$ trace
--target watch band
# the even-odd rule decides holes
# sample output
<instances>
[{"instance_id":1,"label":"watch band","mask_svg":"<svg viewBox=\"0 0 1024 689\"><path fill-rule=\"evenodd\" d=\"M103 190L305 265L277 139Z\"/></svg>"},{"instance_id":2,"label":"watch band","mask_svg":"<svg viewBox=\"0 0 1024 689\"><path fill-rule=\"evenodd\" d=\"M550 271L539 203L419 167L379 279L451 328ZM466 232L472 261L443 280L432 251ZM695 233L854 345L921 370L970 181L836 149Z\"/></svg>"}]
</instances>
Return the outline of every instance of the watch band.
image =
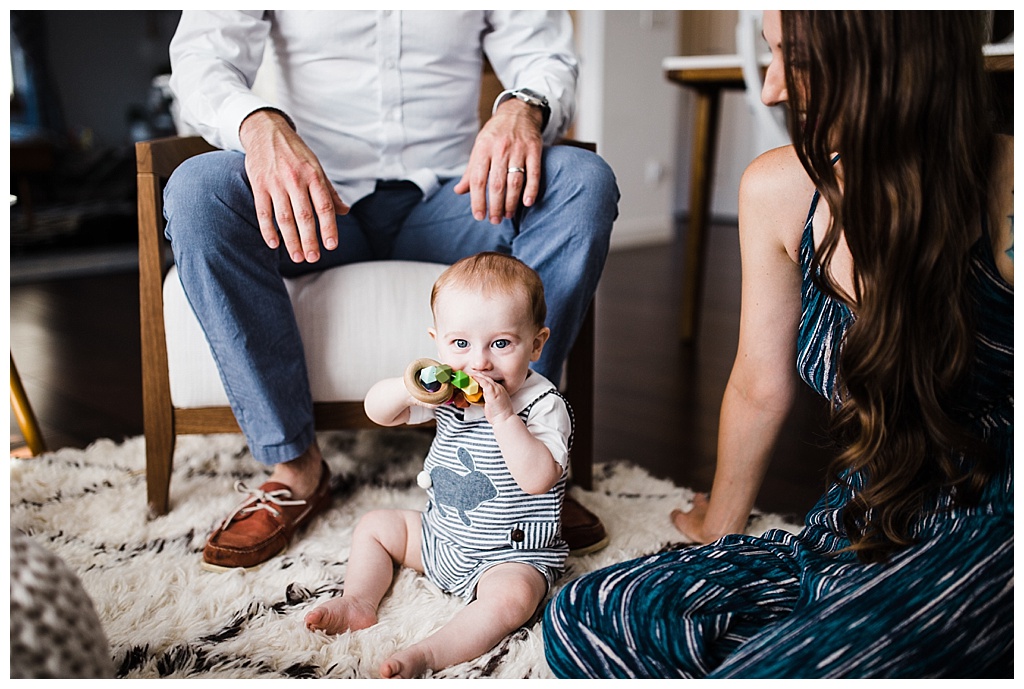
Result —
<instances>
[{"instance_id":1,"label":"watch band","mask_svg":"<svg viewBox=\"0 0 1024 689\"><path fill-rule=\"evenodd\" d=\"M548 99L542 94L528 88L504 90L497 97L492 108L492 116L497 110L502 103L511 98L515 98L527 104L540 109L542 113L542 120L541 131L543 132L546 128L550 118L551 110Z\"/></svg>"}]
</instances>

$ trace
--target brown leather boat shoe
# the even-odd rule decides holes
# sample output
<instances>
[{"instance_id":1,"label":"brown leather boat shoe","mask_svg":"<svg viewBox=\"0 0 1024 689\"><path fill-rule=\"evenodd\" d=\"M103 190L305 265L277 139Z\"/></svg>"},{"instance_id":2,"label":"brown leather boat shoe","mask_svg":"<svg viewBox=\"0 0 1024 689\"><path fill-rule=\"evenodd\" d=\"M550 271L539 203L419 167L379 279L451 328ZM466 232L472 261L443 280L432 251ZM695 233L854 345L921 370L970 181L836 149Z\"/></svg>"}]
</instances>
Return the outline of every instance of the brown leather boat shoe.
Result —
<instances>
[{"instance_id":1,"label":"brown leather boat shoe","mask_svg":"<svg viewBox=\"0 0 1024 689\"><path fill-rule=\"evenodd\" d=\"M562 516L562 535L570 549L570 555L581 556L599 551L608 545L609 540L604 527L600 519L567 493L563 499Z\"/></svg>"},{"instance_id":2,"label":"brown leather boat shoe","mask_svg":"<svg viewBox=\"0 0 1024 689\"><path fill-rule=\"evenodd\" d=\"M203 568L212 571L224 571L236 568L254 568L285 550L296 531L329 506L332 496L330 489L330 473L326 463L322 463L321 477L314 493L304 500L294 500L288 486L275 482L266 482L257 489L250 489L240 481L236 483L235 489L250 496L222 522L208 539L203 552Z\"/></svg>"}]
</instances>

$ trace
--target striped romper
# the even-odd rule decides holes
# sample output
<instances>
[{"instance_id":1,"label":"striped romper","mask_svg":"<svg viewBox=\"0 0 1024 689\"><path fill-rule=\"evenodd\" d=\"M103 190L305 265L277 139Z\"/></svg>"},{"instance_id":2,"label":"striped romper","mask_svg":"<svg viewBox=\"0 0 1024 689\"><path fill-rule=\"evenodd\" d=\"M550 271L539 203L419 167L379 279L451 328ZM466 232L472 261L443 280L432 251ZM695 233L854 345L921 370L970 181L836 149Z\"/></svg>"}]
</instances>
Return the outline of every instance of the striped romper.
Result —
<instances>
[{"instance_id":1,"label":"striped romper","mask_svg":"<svg viewBox=\"0 0 1024 689\"><path fill-rule=\"evenodd\" d=\"M535 567L547 580L549 589L561 574L569 549L561 535L561 506L564 495L567 471L552 489L541 495L530 495L520 488L508 470L490 424L477 407L463 411L448 405L435 408L436 434L425 461L424 472L429 476L428 503L422 517L422 559L426 576L443 590L472 601L481 575L492 566L506 562L521 562ZM532 371L523 387L511 398L515 409L534 434L551 447L553 455L565 468L572 435L572 416L568 403L547 379Z\"/></svg>"},{"instance_id":2,"label":"striped romper","mask_svg":"<svg viewBox=\"0 0 1024 689\"><path fill-rule=\"evenodd\" d=\"M916 525L916 542L880 564L862 564L853 554L837 552L849 545L840 517L850 489L834 484L811 510L799 535L773 529L760 537L733 534L707 546L695 546L614 565L571 582L552 601L544 615L544 639L547 662L557 676L568 678L629 678L1012 677L1013 623L1013 292L996 270L987 231L972 249L971 288L976 307L976 365L966 397L972 410L966 420L1002 462L1001 472L989 483L977 507L953 507L947 494L938 495ZM839 345L853 315L814 287L810 272L813 244L811 223L817 194L802 236L803 304L798 343L800 376L831 400Z\"/></svg>"}]
</instances>

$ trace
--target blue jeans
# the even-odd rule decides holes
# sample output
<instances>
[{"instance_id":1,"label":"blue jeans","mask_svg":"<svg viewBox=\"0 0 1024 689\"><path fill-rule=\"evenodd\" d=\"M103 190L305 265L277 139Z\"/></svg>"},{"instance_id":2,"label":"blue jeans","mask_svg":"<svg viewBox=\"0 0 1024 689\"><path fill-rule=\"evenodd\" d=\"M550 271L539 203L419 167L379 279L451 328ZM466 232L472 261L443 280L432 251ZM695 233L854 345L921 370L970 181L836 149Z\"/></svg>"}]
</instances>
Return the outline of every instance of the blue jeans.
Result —
<instances>
[{"instance_id":1,"label":"blue jeans","mask_svg":"<svg viewBox=\"0 0 1024 689\"><path fill-rule=\"evenodd\" d=\"M210 345L228 398L254 457L265 465L288 461L302 454L315 440L311 394L300 335L282 278L362 261L395 259L447 263L488 249L512 254L537 270L545 286L551 337L534 369L557 383L564 361L576 337L603 270L619 196L613 172L605 162L592 152L567 146L545 148L540 200L511 219L495 225L472 218L469 195L454 194L455 178L426 200L412 183L381 182L374 193L356 203L348 215L338 217L339 249L322 252L318 263L293 264L284 248L268 249L260 234L242 152L216 151L189 159L174 172L164 191L166 230L184 290Z\"/></svg>"}]
</instances>

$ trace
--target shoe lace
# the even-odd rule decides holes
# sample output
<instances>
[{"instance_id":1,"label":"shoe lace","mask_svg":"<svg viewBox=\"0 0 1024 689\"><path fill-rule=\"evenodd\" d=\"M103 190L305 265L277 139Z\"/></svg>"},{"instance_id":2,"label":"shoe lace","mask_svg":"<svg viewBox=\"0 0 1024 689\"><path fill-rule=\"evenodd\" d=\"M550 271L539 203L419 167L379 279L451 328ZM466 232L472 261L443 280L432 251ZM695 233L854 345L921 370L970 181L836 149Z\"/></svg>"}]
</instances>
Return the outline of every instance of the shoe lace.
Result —
<instances>
[{"instance_id":1,"label":"shoe lace","mask_svg":"<svg viewBox=\"0 0 1024 689\"><path fill-rule=\"evenodd\" d=\"M259 488L250 488L239 480L233 485L236 491L249 496L246 500L241 503L221 524L226 527L233 520L240 515L252 513L261 510L266 510L270 512L276 517L280 517L281 513L274 505L281 507L304 505L307 500L291 500L292 494L289 489L278 489L271 491L265 491Z\"/></svg>"}]
</instances>

